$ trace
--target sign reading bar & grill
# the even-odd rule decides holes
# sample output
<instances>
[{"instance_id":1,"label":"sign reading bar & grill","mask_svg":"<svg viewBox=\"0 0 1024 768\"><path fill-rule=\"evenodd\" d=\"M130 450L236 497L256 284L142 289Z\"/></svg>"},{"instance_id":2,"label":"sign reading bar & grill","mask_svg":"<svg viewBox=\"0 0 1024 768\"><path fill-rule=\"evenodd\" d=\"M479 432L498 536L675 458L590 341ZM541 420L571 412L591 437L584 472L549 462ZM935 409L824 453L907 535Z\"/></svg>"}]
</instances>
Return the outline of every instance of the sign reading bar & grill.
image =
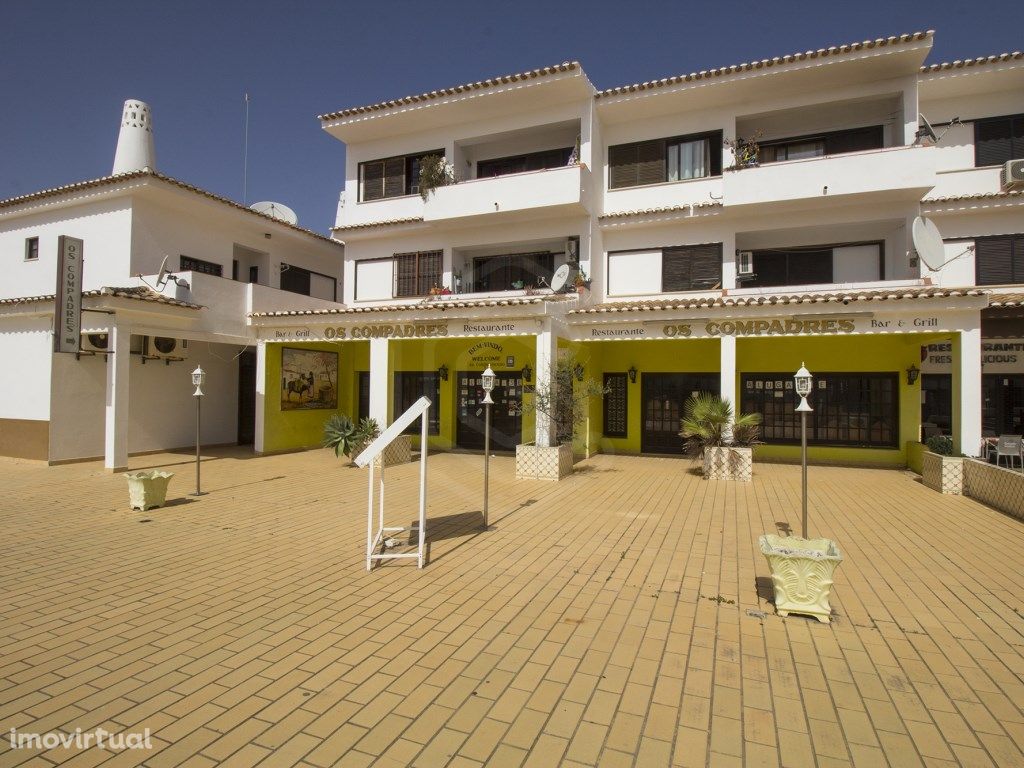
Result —
<instances>
[{"instance_id":1,"label":"sign reading bar & grill","mask_svg":"<svg viewBox=\"0 0 1024 768\"><path fill-rule=\"evenodd\" d=\"M63 235L58 238L58 263L54 323L54 352L76 353L80 351L81 341L81 315L83 272L83 240Z\"/></svg>"}]
</instances>

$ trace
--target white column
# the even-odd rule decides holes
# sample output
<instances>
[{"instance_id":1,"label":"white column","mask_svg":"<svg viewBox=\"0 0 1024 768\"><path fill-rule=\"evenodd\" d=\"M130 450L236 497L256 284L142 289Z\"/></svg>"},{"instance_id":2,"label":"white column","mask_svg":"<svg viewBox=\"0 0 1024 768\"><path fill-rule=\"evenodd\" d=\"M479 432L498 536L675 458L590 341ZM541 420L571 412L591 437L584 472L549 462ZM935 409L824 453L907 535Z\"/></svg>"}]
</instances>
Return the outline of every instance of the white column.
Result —
<instances>
[{"instance_id":1,"label":"white column","mask_svg":"<svg viewBox=\"0 0 1024 768\"><path fill-rule=\"evenodd\" d=\"M720 394L723 400L727 400L733 405L734 414L739 415L739 405L737 401L736 382L736 337L731 335L721 335L720 340Z\"/></svg>"},{"instance_id":2,"label":"white column","mask_svg":"<svg viewBox=\"0 0 1024 768\"><path fill-rule=\"evenodd\" d=\"M264 453L265 437L266 372L267 342L258 340L256 347L255 418L255 430L254 449L257 454Z\"/></svg>"},{"instance_id":3,"label":"white column","mask_svg":"<svg viewBox=\"0 0 1024 768\"><path fill-rule=\"evenodd\" d=\"M728 233L723 236L722 251L722 281L721 288L728 291L733 290L737 287L736 275L737 277L736 260L736 239L734 233Z\"/></svg>"},{"instance_id":4,"label":"white column","mask_svg":"<svg viewBox=\"0 0 1024 768\"><path fill-rule=\"evenodd\" d=\"M969 456L979 456L982 436L981 427L982 402L981 381L981 328L977 324L972 328L960 330L959 349L954 361L954 380L959 382L959 393L958 404L960 453Z\"/></svg>"},{"instance_id":5,"label":"white column","mask_svg":"<svg viewBox=\"0 0 1024 768\"><path fill-rule=\"evenodd\" d=\"M553 331L550 319L545 319L536 337L536 359L534 379L536 386L546 388L549 393L554 383L555 368L557 360L557 337ZM535 414L535 437L537 446L548 446L554 438L549 418L538 410Z\"/></svg>"},{"instance_id":6,"label":"white column","mask_svg":"<svg viewBox=\"0 0 1024 768\"><path fill-rule=\"evenodd\" d=\"M108 356L106 367L105 416L105 440L104 463L105 469L112 472L123 471L128 467L129 399L130 331L127 327L114 324L110 327L108 349L113 353Z\"/></svg>"},{"instance_id":7,"label":"white column","mask_svg":"<svg viewBox=\"0 0 1024 768\"><path fill-rule=\"evenodd\" d=\"M375 338L370 340L370 394L369 417L375 420L382 432L388 425L389 359L388 338Z\"/></svg>"}]
</instances>

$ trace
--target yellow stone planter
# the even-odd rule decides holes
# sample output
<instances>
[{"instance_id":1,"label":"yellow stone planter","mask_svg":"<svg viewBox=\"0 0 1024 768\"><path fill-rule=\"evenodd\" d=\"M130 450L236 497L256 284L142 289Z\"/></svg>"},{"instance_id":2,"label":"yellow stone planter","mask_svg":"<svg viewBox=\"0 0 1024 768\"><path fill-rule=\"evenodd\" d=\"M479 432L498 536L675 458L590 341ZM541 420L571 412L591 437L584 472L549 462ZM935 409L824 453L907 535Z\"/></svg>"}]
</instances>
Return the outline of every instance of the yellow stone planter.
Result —
<instances>
[{"instance_id":1,"label":"yellow stone planter","mask_svg":"<svg viewBox=\"0 0 1024 768\"><path fill-rule=\"evenodd\" d=\"M823 623L829 623L831 610L829 600L834 571L843 558L835 542L828 539L804 539L796 537L783 537L769 534L759 537L760 548L768 561L773 581L776 611L781 617L795 613L813 616Z\"/></svg>"},{"instance_id":2,"label":"yellow stone planter","mask_svg":"<svg viewBox=\"0 0 1024 768\"><path fill-rule=\"evenodd\" d=\"M165 506L169 481L175 474L162 471L125 473L128 482L131 508L143 511L153 508Z\"/></svg>"}]
</instances>

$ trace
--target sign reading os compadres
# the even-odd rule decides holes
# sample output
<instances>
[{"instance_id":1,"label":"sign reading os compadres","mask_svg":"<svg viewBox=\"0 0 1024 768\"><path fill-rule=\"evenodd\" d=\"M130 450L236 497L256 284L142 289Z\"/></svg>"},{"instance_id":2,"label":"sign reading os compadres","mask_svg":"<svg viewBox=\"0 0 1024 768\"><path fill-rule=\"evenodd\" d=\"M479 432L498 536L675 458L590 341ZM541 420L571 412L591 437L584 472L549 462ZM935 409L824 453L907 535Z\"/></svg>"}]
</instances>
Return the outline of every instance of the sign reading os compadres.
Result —
<instances>
[{"instance_id":1,"label":"sign reading os compadres","mask_svg":"<svg viewBox=\"0 0 1024 768\"><path fill-rule=\"evenodd\" d=\"M79 353L81 345L81 320L83 261L83 240L68 236L60 236L58 242L58 258L57 281L55 295L54 352Z\"/></svg>"}]
</instances>

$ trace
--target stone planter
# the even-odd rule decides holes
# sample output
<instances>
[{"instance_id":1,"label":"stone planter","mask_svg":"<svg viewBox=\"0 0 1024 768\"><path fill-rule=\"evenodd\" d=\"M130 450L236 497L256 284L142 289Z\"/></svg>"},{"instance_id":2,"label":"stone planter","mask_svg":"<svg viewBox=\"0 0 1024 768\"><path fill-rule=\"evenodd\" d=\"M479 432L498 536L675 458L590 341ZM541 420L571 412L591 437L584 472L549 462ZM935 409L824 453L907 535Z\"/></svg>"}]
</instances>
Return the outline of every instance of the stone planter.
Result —
<instances>
[{"instance_id":1,"label":"stone planter","mask_svg":"<svg viewBox=\"0 0 1024 768\"><path fill-rule=\"evenodd\" d=\"M130 507L141 511L164 506L169 482L175 474L162 471L152 471L148 472L125 473L128 482L130 501Z\"/></svg>"},{"instance_id":2,"label":"stone planter","mask_svg":"<svg viewBox=\"0 0 1024 768\"><path fill-rule=\"evenodd\" d=\"M379 470L382 461L384 467L394 466L400 464L410 463L412 460L412 435L400 435L393 440L375 460L374 468ZM365 446L360 448L358 453L353 450L352 460L365 449Z\"/></svg>"},{"instance_id":3,"label":"stone planter","mask_svg":"<svg viewBox=\"0 0 1024 768\"><path fill-rule=\"evenodd\" d=\"M924 451L922 459L922 482L925 486L944 494L962 495L964 484L964 460L960 457L944 456L928 451Z\"/></svg>"},{"instance_id":4,"label":"stone planter","mask_svg":"<svg viewBox=\"0 0 1024 768\"><path fill-rule=\"evenodd\" d=\"M552 447L538 446L531 443L516 445L516 478L559 480L573 472L574 456L571 442Z\"/></svg>"},{"instance_id":5,"label":"stone planter","mask_svg":"<svg viewBox=\"0 0 1024 768\"><path fill-rule=\"evenodd\" d=\"M770 534L759 537L760 548L769 563L774 589L774 601L777 613L784 617L792 613L810 615L825 623L829 623L831 610L829 600L834 571L843 558L835 542L827 539L804 539L796 537L782 537Z\"/></svg>"},{"instance_id":6,"label":"stone planter","mask_svg":"<svg viewBox=\"0 0 1024 768\"><path fill-rule=\"evenodd\" d=\"M703 456L703 475L705 479L721 479L743 481L752 481L752 447L715 447L705 449Z\"/></svg>"}]
</instances>

